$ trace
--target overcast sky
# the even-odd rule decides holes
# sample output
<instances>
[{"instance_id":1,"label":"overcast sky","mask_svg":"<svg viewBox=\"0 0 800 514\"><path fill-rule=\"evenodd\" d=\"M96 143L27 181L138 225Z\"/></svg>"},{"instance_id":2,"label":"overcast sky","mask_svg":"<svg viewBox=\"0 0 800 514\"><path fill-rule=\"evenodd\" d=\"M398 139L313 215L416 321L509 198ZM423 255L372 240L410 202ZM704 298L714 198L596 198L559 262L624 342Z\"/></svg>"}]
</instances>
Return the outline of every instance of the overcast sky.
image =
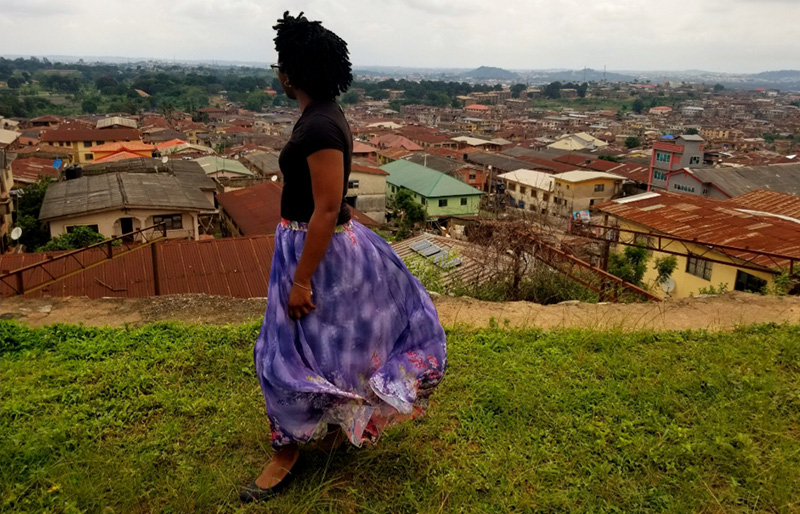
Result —
<instances>
[{"instance_id":1,"label":"overcast sky","mask_svg":"<svg viewBox=\"0 0 800 514\"><path fill-rule=\"evenodd\" d=\"M675 70L698 69L727 72L752 72L800 68L800 0L613 0L329 0L0 0L0 54L106 56L275 62L272 26L285 9L297 14L302 9L310 19L318 20L348 42L353 63L362 68L370 65L473 68L483 65L517 69L584 68L619 70Z\"/></svg>"}]
</instances>

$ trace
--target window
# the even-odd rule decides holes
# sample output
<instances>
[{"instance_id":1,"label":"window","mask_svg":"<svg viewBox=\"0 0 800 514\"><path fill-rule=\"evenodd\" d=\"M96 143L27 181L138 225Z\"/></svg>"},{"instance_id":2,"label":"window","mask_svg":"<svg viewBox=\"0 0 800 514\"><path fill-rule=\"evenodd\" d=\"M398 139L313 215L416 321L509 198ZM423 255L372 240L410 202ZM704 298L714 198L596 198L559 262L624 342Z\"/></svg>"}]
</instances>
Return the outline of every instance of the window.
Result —
<instances>
[{"instance_id":1,"label":"window","mask_svg":"<svg viewBox=\"0 0 800 514\"><path fill-rule=\"evenodd\" d=\"M440 199L438 204L440 208L441 207L447 207L448 205L448 200L446 199Z\"/></svg>"},{"instance_id":2,"label":"window","mask_svg":"<svg viewBox=\"0 0 800 514\"><path fill-rule=\"evenodd\" d=\"M93 225L77 225L67 226L65 227L68 234L69 233L73 233L76 228L80 227L84 227L88 228L93 231L99 233L99 226L95 224L91 224Z\"/></svg>"},{"instance_id":3,"label":"window","mask_svg":"<svg viewBox=\"0 0 800 514\"><path fill-rule=\"evenodd\" d=\"M700 157L696 156L692 156L694 157L690 157L690 165L699 164L700 164Z\"/></svg>"},{"instance_id":4,"label":"window","mask_svg":"<svg viewBox=\"0 0 800 514\"><path fill-rule=\"evenodd\" d=\"M669 163L671 159L671 154L663 152L656 152L656 161L659 162Z\"/></svg>"},{"instance_id":5,"label":"window","mask_svg":"<svg viewBox=\"0 0 800 514\"><path fill-rule=\"evenodd\" d=\"M604 190L604 184L599 184L594 186L594 192L603 192Z\"/></svg>"},{"instance_id":6,"label":"window","mask_svg":"<svg viewBox=\"0 0 800 514\"><path fill-rule=\"evenodd\" d=\"M71 141L70 143L69 141L64 144L69 147L71 147L72 146Z\"/></svg>"},{"instance_id":7,"label":"window","mask_svg":"<svg viewBox=\"0 0 800 514\"><path fill-rule=\"evenodd\" d=\"M157 215L153 216L153 225L157 225L164 222L167 230L182 229L182 214L167 214L165 215Z\"/></svg>"},{"instance_id":8,"label":"window","mask_svg":"<svg viewBox=\"0 0 800 514\"><path fill-rule=\"evenodd\" d=\"M712 263L706 260L700 258L689 256L687 262L686 272L709 281L711 280L712 267Z\"/></svg>"},{"instance_id":9,"label":"window","mask_svg":"<svg viewBox=\"0 0 800 514\"><path fill-rule=\"evenodd\" d=\"M665 173L658 171L654 171L654 179L658 180L662 180L665 181L666 179L667 178Z\"/></svg>"},{"instance_id":10,"label":"window","mask_svg":"<svg viewBox=\"0 0 800 514\"><path fill-rule=\"evenodd\" d=\"M348 189L355 189L359 187L359 181L357 180L352 180L348 182Z\"/></svg>"},{"instance_id":11,"label":"window","mask_svg":"<svg viewBox=\"0 0 800 514\"><path fill-rule=\"evenodd\" d=\"M757 293L762 291L766 287L767 283L766 281L751 274L738 270L734 290L739 291L752 292Z\"/></svg>"},{"instance_id":12,"label":"window","mask_svg":"<svg viewBox=\"0 0 800 514\"><path fill-rule=\"evenodd\" d=\"M393 194L394 193L396 192L396 188L395 186L391 186L391 190Z\"/></svg>"},{"instance_id":13,"label":"window","mask_svg":"<svg viewBox=\"0 0 800 514\"><path fill-rule=\"evenodd\" d=\"M570 185L566 185L566 189L570 189Z\"/></svg>"},{"instance_id":14,"label":"window","mask_svg":"<svg viewBox=\"0 0 800 514\"><path fill-rule=\"evenodd\" d=\"M518 207L524 210L525 206L525 202L523 201L519 201Z\"/></svg>"},{"instance_id":15,"label":"window","mask_svg":"<svg viewBox=\"0 0 800 514\"><path fill-rule=\"evenodd\" d=\"M593 206L595 202L595 199L590 199L589 206Z\"/></svg>"},{"instance_id":16,"label":"window","mask_svg":"<svg viewBox=\"0 0 800 514\"><path fill-rule=\"evenodd\" d=\"M468 202L467 199L468 198L461 198L460 203L462 206L466 206Z\"/></svg>"},{"instance_id":17,"label":"window","mask_svg":"<svg viewBox=\"0 0 800 514\"><path fill-rule=\"evenodd\" d=\"M89 153L87 154L85 154L85 160L93 160L93 154Z\"/></svg>"},{"instance_id":18,"label":"window","mask_svg":"<svg viewBox=\"0 0 800 514\"><path fill-rule=\"evenodd\" d=\"M508 186L508 190L511 191L516 191L516 184L512 183L509 183Z\"/></svg>"},{"instance_id":19,"label":"window","mask_svg":"<svg viewBox=\"0 0 800 514\"><path fill-rule=\"evenodd\" d=\"M469 180L476 180L477 176L475 175L477 174L471 173L469 175Z\"/></svg>"},{"instance_id":20,"label":"window","mask_svg":"<svg viewBox=\"0 0 800 514\"><path fill-rule=\"evenodd\" d=\"M537 199L538 197L538 192L536 190L532 189L530 193L530 194L533 199Z\"/></svg>"},{"instance_id":21,"label":"window","mask_svg":"<svg viewBox=\"0 0 800 514\"><path fill-rule=\"evenodd\" d=\"M92 142L90 141L84 141L83 143L84 147L86 147L87 148L92 146Z\"/></svg>"},{"instance_id":22,"label":"window","mask_svg":"<svg viewBox=\"0 0 800 514\"><path fill-rule=\"evenodd\" d=\"M102 145L106 143L103 141L97 141L96 144L98 145Z\"/></svg>"},{"instance_id":23,"label":"window","mask_svg":"<svg viewBox=\"0 0 800 514\"><path fill-rule=\"evenodd\" d=\"M527 188L523 186L520 186L520 193L521 195L525 195L527 190Z\"/></svg>"},{"instance_id":24,"label":"window","mask_svg":"<svg viewBox=\"0 0 800 514\"><path fill-rule=\"evenodd\" d=\"M547 202L549 201L549 194L547 193L543 193L542 201Z\"/></svg>"}]
</instances>

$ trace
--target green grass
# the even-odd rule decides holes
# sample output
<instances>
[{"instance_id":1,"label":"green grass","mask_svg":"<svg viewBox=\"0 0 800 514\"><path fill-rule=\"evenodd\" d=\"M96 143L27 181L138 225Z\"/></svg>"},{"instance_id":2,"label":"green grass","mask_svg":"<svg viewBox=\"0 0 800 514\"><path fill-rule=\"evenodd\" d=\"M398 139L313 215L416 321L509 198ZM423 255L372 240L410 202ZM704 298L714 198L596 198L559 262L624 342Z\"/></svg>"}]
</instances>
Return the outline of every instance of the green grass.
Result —
<instances>
[{"instance_id":1,"label":"green grass","mask_svg":"<svg viewBox=\"0 0 800 514\"><path fill-rule=\"evenodd\" d=\"M0 322L0 512L342 512L346 513L543 512L800 512L800 327L767 325L744 328L728 333L689 332L637 333L489 329L448 331L449 368L425 418L391 428L377 447L310 455L302 473L285 494L265 504L241 506L237 489L254 478L269 453L267 422L252 363L252 345L258 325L218 327L166 324L124 329L106 329L58 325L36 330L13 322Z\"/></svg>"}]
</instances>

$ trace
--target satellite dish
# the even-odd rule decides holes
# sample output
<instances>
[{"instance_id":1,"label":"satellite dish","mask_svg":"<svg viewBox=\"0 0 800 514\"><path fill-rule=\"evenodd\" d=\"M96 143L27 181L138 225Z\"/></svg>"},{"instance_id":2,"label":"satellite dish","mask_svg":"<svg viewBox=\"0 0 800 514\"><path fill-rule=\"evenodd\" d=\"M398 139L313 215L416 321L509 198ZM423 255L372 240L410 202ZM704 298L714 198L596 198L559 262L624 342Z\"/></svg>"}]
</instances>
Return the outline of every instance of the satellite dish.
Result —
<instances>
[{"instance_id":1,"label":"satellite dish","mask_svg":"<svg viewBox=\"0 0 800 514\"><path fill-rule=\"evenodd\" d=\"M273 175L270 180L274 182L276 182L278 179L277 175Z\"/></svg>"},{"instance_id":2,"label":"satellite dish","mask_svg":"<svg viewBox=\"0 0 800 514\"><path fill-rule=\"evenodd\" d=\"M13 241L19 240L22 234L22 229L19 227L15 227L11 232L11 237Z\"/></svg>"},{"instance_id":3,"label":"satellite dish","mask_svg":"<svg viewBox=\"0 0 800 514\"><path fill-rule=\"evenodd\" d=\"M168 156L164 156L163 158L162 156L161 162L166 165L169 160Z\"/></svg>"},{"instance_id":4,"label":"satellite dish","mask_svg":"<svg viewBox=\"0 0 800 514\"><path fill-rule=\"evenodd\" d=\"M674 291L674 290L676 286L674 279L670 278L668 278L662 282L661 285L663 291L668 294Z\"/></svg>"}]
</instances>

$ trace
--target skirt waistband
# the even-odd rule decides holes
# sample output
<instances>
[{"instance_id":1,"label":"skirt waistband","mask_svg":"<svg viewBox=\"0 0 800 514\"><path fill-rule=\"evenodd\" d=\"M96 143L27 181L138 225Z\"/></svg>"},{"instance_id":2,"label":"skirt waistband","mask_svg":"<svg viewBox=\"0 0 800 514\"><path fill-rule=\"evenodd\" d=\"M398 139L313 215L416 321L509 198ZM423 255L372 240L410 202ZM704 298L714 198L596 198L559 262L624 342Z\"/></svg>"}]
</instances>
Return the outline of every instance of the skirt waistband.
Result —
<instances>
[{"instance_id":1,"label":"skirt waistband","mask_svg":"<svg viewBox=\"0 0 800 514\"><path fill-rule=\"evenodd\" d=\"M294 221L282 218L280 222L281 227L289 230L300 231L304 232L308 230L308 222L302 222ZM353 220L348 220L348 221L335 227L335 233L340 233L353 228Z\"/></svg>"}]
</instances>

